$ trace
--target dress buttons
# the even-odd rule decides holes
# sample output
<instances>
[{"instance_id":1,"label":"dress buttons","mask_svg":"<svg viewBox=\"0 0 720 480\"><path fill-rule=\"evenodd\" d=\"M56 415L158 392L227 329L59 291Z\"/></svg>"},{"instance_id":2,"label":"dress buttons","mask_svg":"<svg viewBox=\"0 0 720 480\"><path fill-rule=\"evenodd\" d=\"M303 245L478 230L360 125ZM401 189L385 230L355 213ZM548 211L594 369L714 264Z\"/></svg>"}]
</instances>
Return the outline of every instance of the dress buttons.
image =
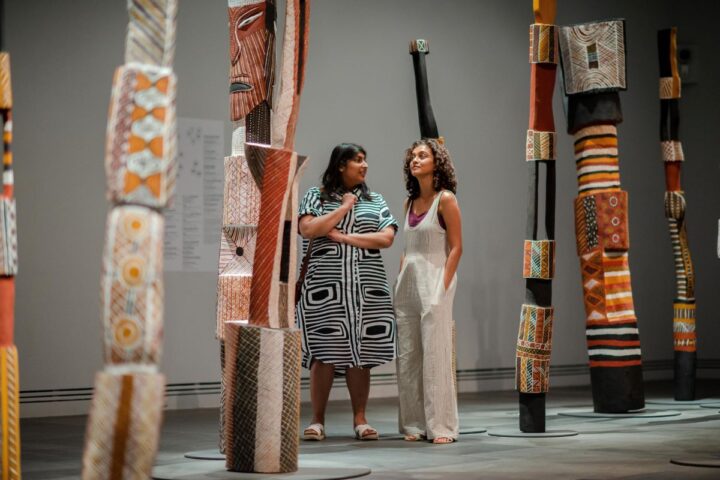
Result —
<instances>
[{"instance_id":1,"label":"dress buttons","mask_svg":"<svg viewBox=\"0 0 720 480\"><path fill-rule=\"evenodd\" d=\"M612 207L616 207L618 204L618 200L616 196L612 196L609 198L609 202Z\"/></svg>"},{"instance_id":2,"label":"dress buttons","mask_svg":"<svg viewBox=\"0 0 720 480\"><path fill-rule=\"evenodd\" d=\"M612 225L614 226L618 226L620 223L620 219L617 217L613 217L611 220Z\"/></svg>"},{"instance_id":3,"label":"dress buttons","mask_svg":"<svg viewBox=\"0 0 720 480\"><path fill-rule=\"evenodd\" d=\"M620 239L619 235L617 234L613 234L611 238L614 243L619 243Z\"/></svg>"}]
</instances>

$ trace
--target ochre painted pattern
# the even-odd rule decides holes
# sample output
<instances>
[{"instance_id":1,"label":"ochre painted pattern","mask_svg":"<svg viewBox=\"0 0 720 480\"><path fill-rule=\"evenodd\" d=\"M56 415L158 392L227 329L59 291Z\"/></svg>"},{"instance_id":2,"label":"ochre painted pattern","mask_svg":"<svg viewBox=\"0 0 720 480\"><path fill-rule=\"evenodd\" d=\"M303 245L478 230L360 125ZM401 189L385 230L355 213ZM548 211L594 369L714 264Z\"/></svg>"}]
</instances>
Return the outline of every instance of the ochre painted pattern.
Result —
<instances>
[{"instance_id":1,"label":"ochre painted pattern","mask_svg":"<svg viewBox=\"0 0 720 480\"><path fill-rule=\"evenodd\" d=\"M526 147L526 161L540 161L555 160L556 156L556 132L544 132L532 130L527 130Z\"/></svg>"},{"instance_id":2,"label":"ochre painted pattern","mask_svg":"<svg viewBox=\"0 0 720 480\"><path fill-rule=\"evenodd\" d=\"M176 137L175 116L175 76L170 68L134 64L118 67L114 78L107 131L106 164L109 198L116 203L133 203L155 208L163 208L168 205L174 192L176 168L174 157Z\"/></svg>"},{"instance_id":3,"label":"ochre painted pattern","mask_svg":"<svg viewBox=\"0 0 720 480\"><path fill-rule=\"evenodd\" d=\"M602 125L583 128L574 135L574 150L578 180L578 191L582 193L589 193L597 190L620 189L620 183L617 134L616 126Z\"/></svg>"},{"instance_id":4,"label":"ochre painted pattern","mask_svg":"<svg viewBox=\"0 0 720 480\"><path fill-rule=\"evenodd\" d=\"M531 63L551 63L556 64L558 59L558 54L557 33L555 25L541 24L534 24L529 26L530 40L530 45L529 58Z\"/></svg>"},{"instance_id":5,"label":"ochre painted pattern","mask_svg":"<svg viewBox=\"0 0 720 480\"><path fill-rule=\"evenodd\" d=\"M673 329L674 351L695 352L697 343L695 317L696 319L696 307L694 303L682 302L675 302L673 305L674 316L673 321Z\"/></svg>"},{"instance_id":6,"label":"ochre painted pattern","mask_svg":"<svg viewBox=\"0 0 720 480\"><path fill-rule=\"evenodd\" d=\"M19 480L21 476L20 449L19 396L19 378L17 348L13 346L0 347L0 417L2 424L2 431L0 441L0 453L2 457L2 480Z\"/></svg>"},{"instance_id":7,"label":"ochre painted pattern","mask_svg":"<svg viewBox=\"0 0 720 480\"><path fill-rule=\"evenodd\" d=\"M562 59L565 91L566 95L585 93L619 90L626 88L625 61L624 20L612 20L569 26L563 26L559 28L559 40Z\"/></svg>"},{"instance_id":8,"label":"ochre painted pattern","mask_svg":"<svg viewBox=\"0 0 720 480\"><path fill-rule=\"evenodd\" d=\"M261 202L257 242L253 266L253 277L251 289L250 312L250 324L258 326L268 326L277 328L279 324L278 311L280 263L282 251L282 243L285 214L293 176L297 159L295 152L267 147L266 153L261 194Z\"/></svg>"},{"instance_id":9,"label":"ochre painted pattern","mask_svg":"<svg viewBox=\"0 0 720 480\"><path fill-rule=\"evenodd\" d=\"M157 373L115 373L101 372L96 375L94 392L88 422L83 460L82 480L144 480L150 477L158 444L165 386L165 376Z\"/></svg>"},{"instance_id":10,"label":"ochre painted pattern","mask_svg":"<svg viewBox=\"0 0 720 480\"><path fill-rule=\"evenodd\" d=\"M659 95L660 99L677 99L681 97L681 82L679 76L677 77L661 77L659 83Z\"/></svg>"},{"instance_id":11,"label":"ochre painted pattern","mask_svg":"<svg viewBox=\"0 0 720 480\"><path fill-rule=\"evenodd\" d=\"M516 386L519 391L525 393L542 393L548 391L549 383L549 367L552 339L553 307L547 308L523 304L522 309L516 351Z\"/></svg>"},{"instance_id":12,"label":"ochre painted pattern","mask_svg":"<svg viewBox=\"0 0 720 480\"><path fill-rule=\"evenodd\" d=\"M305 68L307 62L309 34L310 0L287 0L286 5L285 26L279 98L276 105L272 129L272 145L276 147L282 147L288 150L293 150L300 103L300 95L304 84Z\"/></svg>"},{"instance_id":13,"label":"ochre painted pattern","mask_svg":"<svg viewBox=\"0 0 720 480\"><path fill-rule=\"evenodd\" d=\"M10 62L10 55L6 52L0 52L0 109L7 110L12 109L13 104Z\"/></svg>"},{"instance_id":14,"label":"ochre painted pattern","mask_svg":"<svg viewBox=\"0 0 720 480\"><path fill-rule=\"evenodd\" d=\"M529 278L544 279L548 280L554 278L555 264L555 240L525 240L524 245L523 278Z\"/></svg>"},{"instance_id":15,"label":"ochre painted pattern","mask_svg":"<svg viewBox=\"0 0 720 480\"><path fill-rule=\"evenodd\" d=\"M609 323L636 320L635 314L627 252L613 252L603 251L603 263L605 290L605 297L607 317Z\"/></svg>"},{"instance_id":16,"label":"ochre painted pattern","mask_svg":"<svg viewBox=\"0 0 720 480\"><path fill-rule=\"evenodd\" d=\"M105 337L105 360L107 364L139 363L155 364L159 362L162 340L163 298L162 272L164 221L161 215L147 208L134 206L119 206L112 209L108 217L102 279L102 307Z\"/></svg>"},{"instance_id":17,"label":"ochre painted pattern","mask_svg":"<svg viewBox=\"0 0 720 480\"><path fill-rule=\"evenodd\" d=\"M665 162L679 162L684 161L684 153L682 147L682 143L679 141L670 140L672 141L661 141L661 147L662 157Z\"/></svg>"},{"instance_id":18,"label":"ochre painted pattern","mask_svg":"<svg viewBox=\"0 0 720 480\"><path fill-rule=\"evenodd\" d=\"M14 343L14 315L15 293L15 282L14 277L0 276L0 347L11 347Z\"/></svg>"},{"instance_id":19,"label":"ochre painted pattern","mask_svg":"<svg viewBox=\"0 0 720 480\"><path fill-rule=\"evenodd\" d=\"M275 36L274 29L267 29L266 15L270 14L274 15L274 9L272 2L261 2L238 7L232 7L228 9L230 33L230 54L231 58L230 75L230 92L231 120L236 121L243 119L264 100L272 104L272 86L274 82L274 48Z\"/></svg>"},{"instance_id":20,"label":"ochre painted pattern","mask_svg":"<svg viewBox=\"0 0 720 480\"><path fill-rule=\"evenodd\" d=\"M7 276L13 276L17 274L18 268L17 235L16 218L16 207L14 198L0 197L0 275Z\"/></svg>"},{"instance_id":21,"label":"ochre painted pattern","mask_svg":"<svg viewBox=\"0 0 720 480\"><path fill-rule=\"evenodd\" d=\"M127 5L130 20L126 40L125 63L138 63L162 66L171 66L174 58L175 48L175 38L177 7L177 0L129 0Z\"/></svg>"}]
</instances>

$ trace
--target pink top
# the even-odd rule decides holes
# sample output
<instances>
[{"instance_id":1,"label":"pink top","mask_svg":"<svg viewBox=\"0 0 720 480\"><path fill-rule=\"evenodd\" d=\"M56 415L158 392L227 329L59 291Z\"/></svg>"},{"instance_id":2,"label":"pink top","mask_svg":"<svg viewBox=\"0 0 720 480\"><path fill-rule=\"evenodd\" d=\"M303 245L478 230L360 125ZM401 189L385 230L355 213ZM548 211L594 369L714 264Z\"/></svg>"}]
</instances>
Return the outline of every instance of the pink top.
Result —
<instances>
[{"instance_id":1,"label":"pink top","mask_svg":"<svg viewBox=\"0 0 720 480\"><path fill-rule=\"evenodd\" d=\"M413 227L417 226L423 219L427 215L428 211L421 214L417 215L412 211L412 205L410 205L409 213L408 217L409 225ZM438 211L438 219L440 226L444 229L446 229L446 225L443 217Z\"/></svg>"}]
</instances>

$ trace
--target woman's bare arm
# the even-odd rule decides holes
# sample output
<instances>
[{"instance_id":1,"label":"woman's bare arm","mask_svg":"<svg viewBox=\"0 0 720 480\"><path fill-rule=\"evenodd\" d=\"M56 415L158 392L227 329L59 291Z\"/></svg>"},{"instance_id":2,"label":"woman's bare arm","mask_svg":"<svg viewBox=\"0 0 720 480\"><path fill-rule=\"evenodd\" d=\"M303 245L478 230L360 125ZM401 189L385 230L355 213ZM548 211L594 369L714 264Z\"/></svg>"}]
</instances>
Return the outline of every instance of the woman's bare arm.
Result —
<instances>
[{"instance_id":1,"label":"woman's bare arm","mask_svg":"<svg viewBox=\"0 0 720 480\"><path fill-rule=\"evenodd\" d=\"M455 196L447 193L442 193L441 196L439 210L442 215L446 225L447 240L449 248L448 256L445 264L444 281L445 288L448 289L457 270L460 259L462 255L462 226L460 210Z\"/></svg>"},{"instance_id":2,"label":"woman's bare arm","mask_svg":"<svg viewBox=\"0 0 720 480\"><path fill-rule=\"evenodd\" d=\"M335 211L319 216L306 215L300 218L299 223L299 230L302 237L308 239L316 238L326 236L342 219L353 207L357 200L357 197L351 193L345 193L342 198L342 204Z\"/></svg>"},{"instance_id":3,"label":"woman's bare arm","mask_svg":"<svg viewBox=\"0 0 720 480\"><path fill-rule=\"evenodd\" d=\"M378 232L368 233L356 233L346 234L337 229L330 230L327 235L329 239L339 243L344 243L358 248L369 249L380 249L389 248L393 243L395 235L395 227L389 226Z\"/></svg>"}]
</instances>

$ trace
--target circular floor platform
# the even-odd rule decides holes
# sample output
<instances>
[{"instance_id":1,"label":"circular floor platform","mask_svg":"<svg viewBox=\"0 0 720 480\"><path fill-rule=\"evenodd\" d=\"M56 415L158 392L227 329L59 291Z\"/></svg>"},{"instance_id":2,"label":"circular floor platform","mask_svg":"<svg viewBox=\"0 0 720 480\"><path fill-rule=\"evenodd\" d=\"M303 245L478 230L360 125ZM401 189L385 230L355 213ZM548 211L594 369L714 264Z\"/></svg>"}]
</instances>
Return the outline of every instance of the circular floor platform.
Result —
<instances>
[{"instance_id":1,"label":"circular floor platform","mask_svg":"<svg viewBox=\"0 0 720 480\"><path fill-rule=\"evenodd\" d=\"M482 427L468 426L470 427L460 428L459 431L459 435L476 434L484 433L487 432L487 428Z\"/></svg>"},{"instance_id":2,"label":"circular floor platform","mask_svg":"<svg viewBox=\"0 0 720 480\"><path fill-rule=\"evenodd\" d=\"M185 458L196 460L225 460L225 455L220 452L216 449L212 449L208 450L201 450L188 452L184 454Z\"/></svg>"},{"instance_id":3,"label":"circular floor platform","mask_svg":"<svg viewBox=\"0 0 720 480\"><path fill-rule=\"evenodd\" d=\"M303 460L301 457L299 470L292 473L276 474L243 473L226 471L223 463L210 460L203 460L166 465L155 467L152 473L152 480L253 480L259 479L266 480L284 479L303 480L334 480L355 478L365 476L371 473L370 467L356 466L350 468L336 463L317 460Z\"/></svg>"},{"instance_id":4,"label":"circular floor platform","mask_svg":"<svg viewBox=\"0 0 720 480\"><path fill-rule=\"evenodd\" d=\"M713 402L711 403L704 403L700 405L701 408L716 409L720 409L720 402Z\"/></svg>"},{"instance_id":5,"label":"circular floor platform","mask_svg":"<svg viewBox=\"0 0 720 480\"><path fill-rule=\"evenodd\" d=\"M720 400L712 399L688 400L689 401L680 400L676 400L671 397L660 397L662 398L646 399L645 403L649 405L659 405L679 407L687 406L688 407L698 407L704 404L712 403L717 401L720 407Z\"/></svg>"},{"instance_id":6,"label":"circular floor platform","mask_svg":"<svg viewBox=\"0 0 720 480\"><path fill-rule=\"evenodd\" d=\"M699 457L697 458L671 459L670 462L677 465L686 466L700 467L713 468L720 468L720 457Z\"/></svg>"},{"instance_id":7,"label":"circular floor platform","mask_svg":"<svg viewBox=\"0 0 720 480\"><path fill-rule=\"evenodd\" d=\"M538 433L529 433L523 432L515 428L500 428L494 429L495 428L488 430L488 435L492 436L501 437L526 438L550 438L574 436L578 435L578 431L568 430L546 430L546 432Z\"/></svg>"},{"instance_id":8,"label":"circular floor platform","mask_svg":"<svg viewBox=\"0 0 720 480\"><path fill-rule=\"evenodd\" d=\"M575 410L558 412L558 414L562 416L586 418L610 418L614 419L643 418L654 418L678 416L682 413L674 410L665 410L643 409L644 410L633 411L625 413L599 413L592 410Z\"/></svg>"}]
</instances>

